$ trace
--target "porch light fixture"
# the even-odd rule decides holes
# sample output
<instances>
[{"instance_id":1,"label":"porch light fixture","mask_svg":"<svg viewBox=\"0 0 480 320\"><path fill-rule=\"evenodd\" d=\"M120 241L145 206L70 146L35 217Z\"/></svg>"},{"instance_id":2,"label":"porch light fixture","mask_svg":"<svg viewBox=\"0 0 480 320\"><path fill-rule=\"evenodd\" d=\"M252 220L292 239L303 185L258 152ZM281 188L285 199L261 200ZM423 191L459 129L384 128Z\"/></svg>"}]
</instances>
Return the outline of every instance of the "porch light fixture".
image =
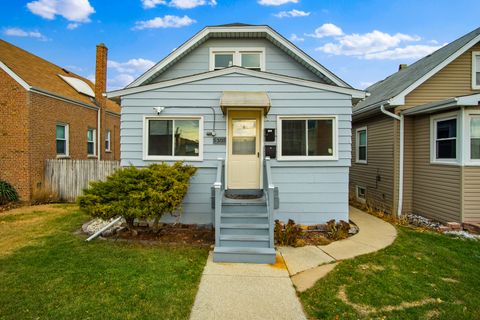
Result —
<instances>
[{"instance_id":1,"label":"porch light fixture","mask_svg":"<svg viewBox=\"0 0 480 320\"><path fill-rule=\"evenodd\" d=\"M164 107L155 107L153 108L154 110L157 114L158 115L166 108Z\"/></svg>"}]
</instances>

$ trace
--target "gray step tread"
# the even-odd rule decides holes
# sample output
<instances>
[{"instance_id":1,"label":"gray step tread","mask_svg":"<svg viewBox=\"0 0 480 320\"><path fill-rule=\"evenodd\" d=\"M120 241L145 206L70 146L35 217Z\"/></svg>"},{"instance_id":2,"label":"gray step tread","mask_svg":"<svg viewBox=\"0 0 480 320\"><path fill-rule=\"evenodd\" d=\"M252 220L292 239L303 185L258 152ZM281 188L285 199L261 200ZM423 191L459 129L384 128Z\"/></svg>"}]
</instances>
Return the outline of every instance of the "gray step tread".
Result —
<instances>
[{"instance_id":1,"label":"gray step tread","mask_svg":"<svg viewBox=\"0 0 480 320\"><path fill-rule=\"evenodd\" d=\"M219 226L222 228L233 229L268 229L270 225L266 224L258 224L252 223L254 224L248 223L223 223Z\"/></svg>"},{"instance_id":2,"label":"gray step tread","mask_svg":"<svg viewBox=\"0 0 480 320\"><path fill-rule=\"evenodd\" d=\"M248 254L276 254L276 253L274 248L267 248L245 247L215 247L214 250L215 253L227 253Z\"/></svg>"},{"instance_id":3,"label":"gray step tread","mask_svg":"<svg viewBox=\"0 0 480 320\"><path fill-rule=\"evenodd\" d=\"M239 241L269 241L269 237L267 234L266 236L260 235L220 235L220 240L224 240Z\"/></svg>"},{"instance_id":4,"label":"gray step tread","mask_svg":"<svg viewBox=\"0 0 480 320\"><path fill-rule=\"evenodd\" d=\"M268 214L266 213L221 213L221 217L230 218L268 218Z\"/></svg>"}]
</instances>

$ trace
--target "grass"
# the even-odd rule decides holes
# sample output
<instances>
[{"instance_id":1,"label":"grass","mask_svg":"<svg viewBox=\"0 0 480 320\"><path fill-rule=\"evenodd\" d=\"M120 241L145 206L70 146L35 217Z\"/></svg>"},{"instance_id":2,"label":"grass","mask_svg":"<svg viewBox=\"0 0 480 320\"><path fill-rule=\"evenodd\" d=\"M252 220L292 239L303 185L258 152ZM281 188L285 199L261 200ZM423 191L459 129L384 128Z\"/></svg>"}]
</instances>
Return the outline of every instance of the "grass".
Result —
<instances>
[{"instance_id":1,"label":"grass","mask_svg":"<svg viewBox=\"0 0 480 320\"><path fill-rule=\"evenodd\" d=\"M307 313L311 318L324 319L480 319L480 242L476 241L456 239L431 232L422 232L399 226L397 240L389 247L382 251L341 262L334 271L316 283L315 286L300 295L301 300Z\"/></svg>"},{"instance_id":2,"label":"grass","mask_svg":"<svg viewBox=\"0 0 480 320\"><path fill-rule=\"evenodd\" d=\"M78 211L76 206L51 205L17 209L0 214L0 319L187 319L194 301L203 268L209 251L204 248L153 246L96 240L89 243L84 242L85 237L74 233L88 217Z\"/></svg>"}]
</instances>

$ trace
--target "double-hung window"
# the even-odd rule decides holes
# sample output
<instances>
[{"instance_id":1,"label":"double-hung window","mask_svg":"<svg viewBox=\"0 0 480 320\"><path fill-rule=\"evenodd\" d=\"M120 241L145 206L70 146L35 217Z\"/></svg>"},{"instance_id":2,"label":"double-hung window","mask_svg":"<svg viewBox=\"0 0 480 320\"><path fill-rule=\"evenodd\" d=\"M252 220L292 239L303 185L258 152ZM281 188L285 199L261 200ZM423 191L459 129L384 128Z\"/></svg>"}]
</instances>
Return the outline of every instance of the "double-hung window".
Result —
<instances>
[{"instance_id":1,"label":"double-hung window","mask_svg":"<svg viewBox=\"0 0 480 320\"><path fill-rule=\"evenodd\" d=\"M477 51L472 53L472 88L475 89L480 89L480 52Z\"/></svg>"},{"instance_id":2,"label":"double-hung window","mask_svg":"<svg viewBox=\"0 0 480 320\"><path fill-rule=\"evenodd\" d=\"M110 152L111 150L111 130L106 130L105 137L105 150L106 152Z\"/></svg>"},{"instance_id":3,"label":"double-hung window","mask_svg":"<svg viewBox=\"0 0 480 320\"><path fill-rule=\"evenodd\" d=\"M457 163L457 151L458 147L457 138L458 134L457 125L457 115L448 117L440 118L432 118L432 138L433 136L432 145L432 162L447 163Z\"/></svg>"},{"instance_id":4,"label":"double-hung window","mask_svg":"<svg viewBox=\"0 0 480 320\"><path fill-rule=\"evenodd\" d=\"M278 125L280 136L279 160L335 160L337 152L336 139L336 117L309 117L305 118L291 117L279 117Z\"/></svg>"},{"instance_id":5,"label":"double-hung window","mask_svg":"<svg viewBox=\"0 0 480 320\"><path fill-rule=\"evenodd\" d=\"M149 160L191 160L195 161L202 160L203 142L203 119L200 117L146 117L144 127L144 159Z\"/></svg>"},{"instance_id":6,"label":"double-hung window","mask_svg":"<svg viewBox=\"0 0 480 320\"><path fill-rule=\"evenodd\" d=\"M476 163L480 162L480 114L473 114L469 116L469 135L470 141L466 141L469 145L469 149L470 161Z\"/></svg>"},{"instance_id":7,"label":"double-hung window","mask_svg":"<svg viewBox=\"0 0 480 320\"><path fill-rule=\"evenodd\" d=\"M56 151L57 157L67 157L69 154L69 126L66 124L57 124L56 127Z\"/></svg>"},{"instance_id":8,"label":"double-hung window","mask_svg":"<svg viewBox=\"0 0 480 320\"><path fill-rule=\"evenodd\" d=\"M210 70L218 70L226 68L233 66L240 66L249 69L259 71L265 71L265 49L263 48L210 48Z\"/></svg>"},{"instance_id":9,"label":"double-hung window","mask_svg":"<svg viewBox=\"0 0 480 320\"><path fill-rule=\"evenodd\" d=\"M367 127L364 127L356 129L356 162L359 163L367 163Z\"/></svg>"},{"instance_id":10,"label":"double-hung window","mask_svg":"<svg viewBox=\"0 0 480 320\"><path fill-rule=\"evenodd\" d=\"M90 156L95 156L96 154L96 130L91 128L88 128L87 133L87 155Z\"/></svg>"}]
</instances>

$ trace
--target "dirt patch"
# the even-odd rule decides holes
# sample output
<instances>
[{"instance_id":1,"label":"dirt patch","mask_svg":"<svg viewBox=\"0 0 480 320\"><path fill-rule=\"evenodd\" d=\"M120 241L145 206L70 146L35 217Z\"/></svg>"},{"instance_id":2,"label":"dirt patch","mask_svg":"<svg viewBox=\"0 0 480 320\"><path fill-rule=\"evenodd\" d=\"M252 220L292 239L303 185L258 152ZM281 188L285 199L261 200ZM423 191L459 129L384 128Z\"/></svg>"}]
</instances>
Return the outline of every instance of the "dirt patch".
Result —
<instances>
[{"instance_id":1,"label":"dirt patch","mask_svg":"<svg viewBox=\"0 0 480 320\"><path fill-rule=\"evenodd\" d=\"M367 270L378 271L382 271L386 269L382 266L369 264L362 264L358 266L361 270L365 271Z\"/></svg>"},{"instance_id":2,"label":"dirt patch","mask_svg":"<svg viewBox=\"0 0 480 320\"><path fill-rule=\"evenodd\" d=\"M68 207L55 205L41 205L37 206L30 206L17 208L0 214L0 256L6 256L19 249L32 244L36 242L39 238L50 234L54 231L54 227L50 225L51 221L69 212Z\"/></svg>"},{"instance_id":3,"label":"dirt patch","mask_svg":"<svg viewBox=\"0 0 480 320\"><path fill-rule=\"evenodd\" d=\"M358 304L354 303L349 300L345 290L346 288L345 286L341 286L337 294L337 298L341 300L344 303L352 307L358 313L364 316L371 314L382 312L388 312L402 310L409 308L418 307L429 304L438 304L443 302L439 299L428 298L416 301L410 302L403 302L397 305L390 305L379 308L363 304Z\"/></svg>"},{"instance_id":4,"label":"dirt patch","mask_svg":"<svg viewBox=\"0 0 480 320\"><path fill-rule=\"evenodd\" d=\"M449 278L441 278L442 281L450 283L459 283L459 281L455 279Z\"/></svg>"},{"instance_id":5,"label":"dirt patch","mask_svg":"<svg viewBox=\"0 0 480 320\"><path fill-rule=\"evenodd\" d=\"M164 224L158 232L155 232L150 229L146 228L137 227L138 234L134 235L129 231L125 229L122 230L106 238L110 239L122 239L132 241L136 241L169 244L184 244L202 246L209 246L214 244L215 236L214 231L208 228L195 225L175 224Z\"/></svg>"},{"instance_id":6,"label":"dirt patch","mask_svg":"<svg viewBox=\"0 0 480 320\"><path fill-rule=\"evenodd\" d=\"M438 310L434 309L432 310L430 310L425 313L425 318L428 319L432 319L437 318L440 314L440 312Z\"/></svg>"}]
</instances>

